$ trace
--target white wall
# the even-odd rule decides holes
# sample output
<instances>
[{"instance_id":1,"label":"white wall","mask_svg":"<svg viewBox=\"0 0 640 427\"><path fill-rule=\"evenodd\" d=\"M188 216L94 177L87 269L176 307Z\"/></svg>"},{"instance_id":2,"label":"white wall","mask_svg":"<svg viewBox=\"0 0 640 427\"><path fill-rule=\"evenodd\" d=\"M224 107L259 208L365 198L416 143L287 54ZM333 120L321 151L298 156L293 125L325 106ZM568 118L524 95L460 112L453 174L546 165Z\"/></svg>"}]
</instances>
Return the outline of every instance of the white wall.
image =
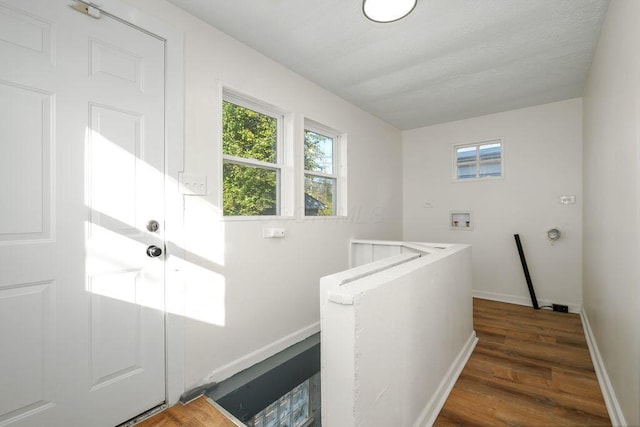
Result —
<instances>
[{"instance_id":1,"label":"white wall","mask_svg":"<svg viewBox=\"0 0 640 427\"><path fill-rule=\"evenodd\" d=\"M587 316L616 396L628 425L640 425L640 228L638 222L640 215L640 153L638 147L640 139L640 4L637 0L617 0L611 2L591 70L584 98L584 304Z\"/></svg>"},{"instance_id":2,"label":"white wall","mask_svg":"<svg viewBox=\"0 0 640 427\"><path fill-rule=\"evenodd\" d=\"M433 423L477 342L473 325L473 313L471 289L471 248L464 245L448 245L446 249L435 249L425 243L421 252L419 246L405 248L402 242L369 242L373 247L371 253L387 253L391 256L321 279L321 339L322 423L329 426L429 426ZM354 251L362 251L365 247L354 247Z\"/></svg>"},{"instance_id":3,"label":"white wall","mask_svg":"<svg viewBox=\"0 0 640 427\"><path fill-rule=\"evenodd\" d=\"M476 295L519 303L531 304L513 235L520 234L539 303L568 303L571 309L578 311L582 302L582 273L581 256L582 234L582 103L580 99L555 103L405 131L403 137L403 208L405 241L435 241L471 244L473 249L473 287ZM477 142L504 137L504 179L478 182L452 182L452 145ZM450 231L448 214L453 210L471 210L473 214L473 231ZM556 226L562 231L562 238L553 245L547 240L546 231ZM560 205L559 195L576 195L577 203L573 205Z\"/></svg>"},{"instance_id":4,"label":"white wall","mask_svg":"<svg viewBox=\"0 0 640 427\"><path fill-rule=\"evenodd\" d=\"M207 197L187 197L185 214L187 263L183 272L186 277L186 388L206 382L222 380L236 372L319 330L318 282L321 276L347 268L350 238L400 239L402 226L401 207L401 134L398 130L306 80L244 45L163 1L149 0L128 0L132 4L185 33L185 144L186 172L207 176L209 192ZM219 117L222 84L292 113L295 134L301 145L303 120L307 117L348 134L348 178L349 218L337 220L303 220L299 218L267 222L286 229L286 238L279 240L262 239L262 221L221 221L218 203L220 192L220 129ZM302 205L302 173L296 168L297 205ZM300 159L302 151L299 145L294 154Z\"/></svg>"}]
</instances>

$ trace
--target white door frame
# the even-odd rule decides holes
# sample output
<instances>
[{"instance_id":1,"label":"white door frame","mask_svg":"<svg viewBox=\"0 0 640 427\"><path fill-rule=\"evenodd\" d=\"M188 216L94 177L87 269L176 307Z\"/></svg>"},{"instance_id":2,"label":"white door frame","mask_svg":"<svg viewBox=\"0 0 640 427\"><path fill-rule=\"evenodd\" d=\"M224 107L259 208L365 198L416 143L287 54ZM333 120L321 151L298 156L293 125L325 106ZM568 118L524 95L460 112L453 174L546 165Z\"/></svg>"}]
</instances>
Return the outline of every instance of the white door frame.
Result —
<instances>
[{"instance_id":1,"label":"white door frame","mask_svg":"<svg viewBox=\"0 0 640 427\"><path fill-rule=\"evenodd\" d=\"M155 35L165 39L165 183L165 236L168 255L165 262L165 310L166 394L167 404L171 405L177 402L184 391L185 329L184 317L179 314L172 314L171 307L178 307L174 312L180 313L179 308L183 306L184 288L179 272L181 263L184 258L183 199L178 186L179 174L184 168L184 34L157 19L119 0L101 0L99 9Z\"/></svg>"}]
</instances>

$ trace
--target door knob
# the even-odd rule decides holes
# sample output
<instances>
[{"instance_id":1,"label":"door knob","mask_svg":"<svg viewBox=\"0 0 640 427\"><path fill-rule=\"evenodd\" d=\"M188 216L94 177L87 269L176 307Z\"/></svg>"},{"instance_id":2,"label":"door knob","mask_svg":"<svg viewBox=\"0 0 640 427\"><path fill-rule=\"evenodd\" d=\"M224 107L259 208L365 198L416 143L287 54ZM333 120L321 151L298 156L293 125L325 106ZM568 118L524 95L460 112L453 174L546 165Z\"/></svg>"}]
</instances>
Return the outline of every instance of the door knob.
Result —
<instances>
[{"instance_id":1,"label":"door knob","mask_svg":"<svg viewBox=\"0 0 640 427\"><path fill-rule=\"evenodd\" d=\"M149 220L146 226L146 227L148 231L152 232L156 232L158 231L160 226L158 221L154 220Z\"/></svg>"},{"instance_id":2,"label":"door knob","mask_svg":"<svg viewBox=\"0 0 640 427\"><path fill-rule=\"evenodd\" d=\"M158 257L162 255L162 250L161 248L154 245L152 245L147 248L146 252L149 257L154 258Z\"/></svg>"}]
</instances>

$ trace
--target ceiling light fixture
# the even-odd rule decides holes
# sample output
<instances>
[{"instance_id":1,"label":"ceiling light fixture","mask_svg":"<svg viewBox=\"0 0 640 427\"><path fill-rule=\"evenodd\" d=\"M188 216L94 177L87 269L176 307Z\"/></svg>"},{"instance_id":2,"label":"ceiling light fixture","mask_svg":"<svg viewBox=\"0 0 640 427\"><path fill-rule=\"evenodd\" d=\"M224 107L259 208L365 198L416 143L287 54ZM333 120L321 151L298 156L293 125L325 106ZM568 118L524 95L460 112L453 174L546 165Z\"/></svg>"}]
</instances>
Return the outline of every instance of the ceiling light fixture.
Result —
<instances>
[{"instance_id":1,"label":"ceiling light fixture","mask_svg":"<svg viewBox=\"0 0 640 427\"><path fill-rule=\"evenodd\" d=\"M372 21L382 23L394 22L403 18L412 12L416 5L417 0L363 0L363 12L366 17Z\"/></svg>"}]
</instances>

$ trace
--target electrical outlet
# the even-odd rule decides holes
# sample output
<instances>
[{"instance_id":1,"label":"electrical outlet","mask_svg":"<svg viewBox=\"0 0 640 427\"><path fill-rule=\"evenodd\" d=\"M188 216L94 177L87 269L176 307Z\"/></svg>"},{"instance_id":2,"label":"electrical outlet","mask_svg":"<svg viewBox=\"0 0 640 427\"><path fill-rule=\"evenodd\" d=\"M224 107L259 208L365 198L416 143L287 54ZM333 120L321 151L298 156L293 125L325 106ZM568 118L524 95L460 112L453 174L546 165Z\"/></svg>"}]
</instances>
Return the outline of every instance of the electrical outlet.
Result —
<instances>
[{"instance_id":1,"label":"electrical outlet","mask_svg":"<svg viewBox=\"0 0 640 427\"><path fill-rule=\"evenodd\" d=\"M285 229L283 228L267 227L263 227L263 238L267 239L278 238L284 238L285 236Z\"/></svg>"},{"instance_id":2,"label":"electrical outlet","mask_svg":"<svg viewBox=\"0 0 640 427\"><path fill-rule=\"evenodd\" d=\"M574 195L564 195L559 197L559 202L562 204L568 205L569 204L575 204L576 202L576 196Z\"/></svg>"},{"instance_id":3,"label":"electrical outlet","mask_svg":"<svg viewBox=\"0 0 640 427\"><path fill-rule=\"evenodd\" d=\"M568 306L566 305L558 304L554 304L552 305L553 311L557 312L568 313Z\"/></svg>"}]
</instances>

